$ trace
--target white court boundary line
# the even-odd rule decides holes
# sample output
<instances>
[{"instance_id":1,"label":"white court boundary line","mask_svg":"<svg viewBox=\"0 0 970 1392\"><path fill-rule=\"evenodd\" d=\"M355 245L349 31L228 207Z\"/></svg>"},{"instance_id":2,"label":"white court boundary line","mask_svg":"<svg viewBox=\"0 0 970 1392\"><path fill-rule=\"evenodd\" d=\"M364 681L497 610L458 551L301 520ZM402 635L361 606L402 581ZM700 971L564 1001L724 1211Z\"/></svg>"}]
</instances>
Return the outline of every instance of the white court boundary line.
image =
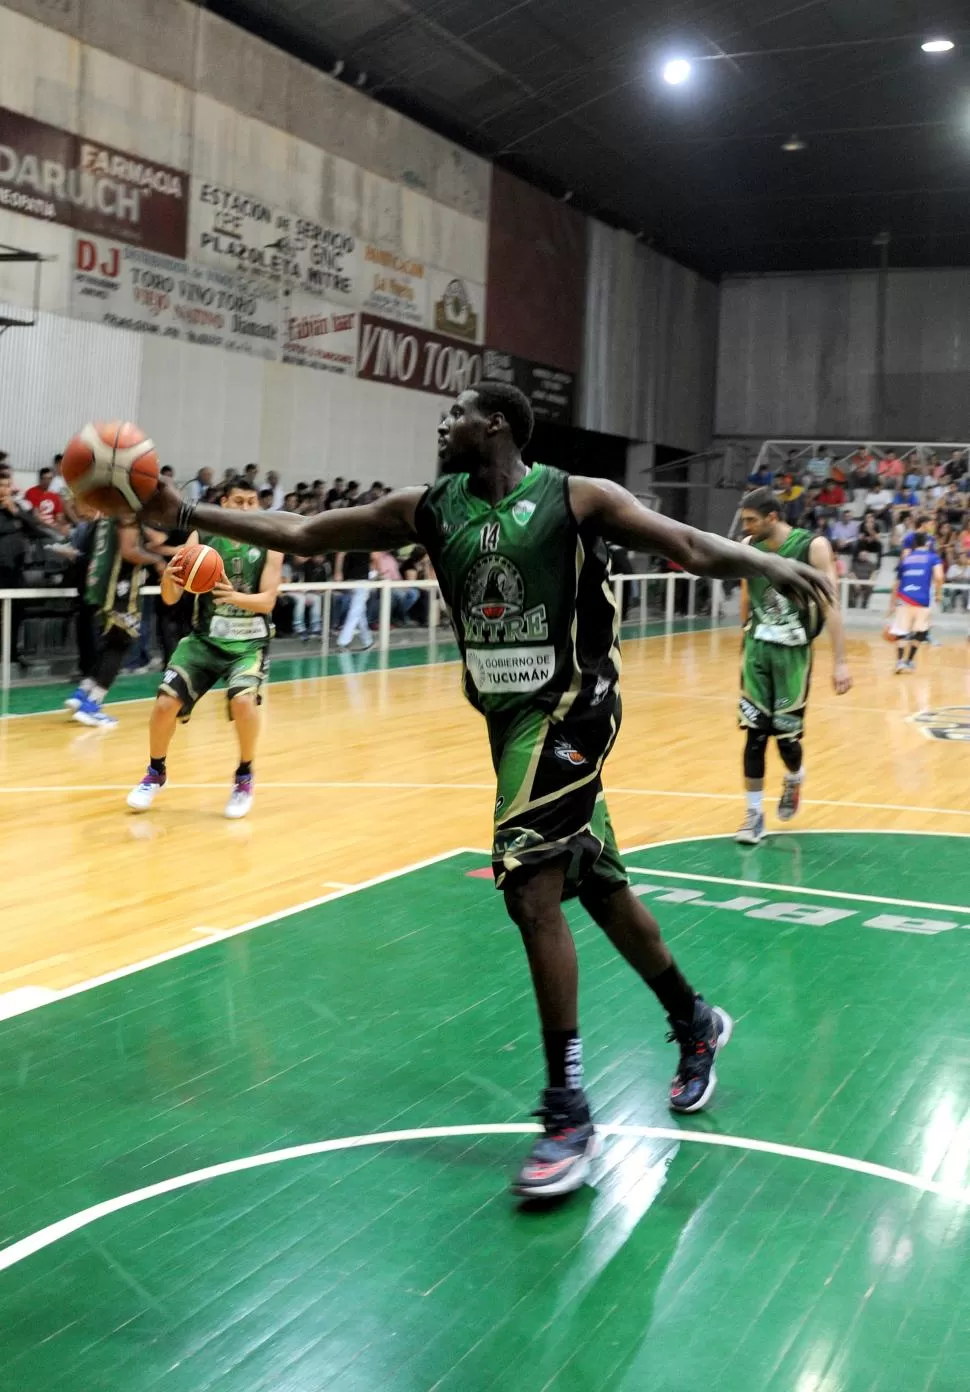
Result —
<instances>
[{"instance_id":1,"label":"white court boundary line","mask_svg":"<svg viewBox=\"0 0 970 1392\"><path fill-rule=\"evenodd\" d=\"M163 1195L232 1174L326 1153L411 1141L476 1136L536 1134L542 1128L529 1122L508 1124L443 1126L365 1134L311 1143L224 1162L176 1176L96 1204L49 1225L0 1250L0 1271L6 1270L77 1231L115 1213ZM600 1135L719 1146L805 1161L881 1179L963 1204L970 1204L970 1189L940 1183L919 1175L840 1154L755 1139L659 1127L619 1124L596 1127Z\"/></svg>"},{"instance_id":2,"label":"white court boundary line","mask_svg":"<svg viewBox=\"0 0 970 1392\"><path fill-rule=\"evenodd\" d=\"M232 928L212 930L213 937L188 942L178 947L52 993L50 999L32 1001L4 1018L14 1019L23 1014L55 1004L59 1001L91 990L158 965L227 941L237 936L291 917L301 912L328 904L465 854L480 854L463 847L452 849L339 890L282 909Z\"/></svg>"},{"instance_id":3,"label":"white court boundary line","mask_svg":"<svg viewBox=\"0 0 970 1392\"><path fill-rule=\"evenodd\" d=\"M419 663L370 667L361 671L322 672L312 675L286 678L266 683L267 689L286 686L301 682L313 682L335 678L360 677L383 673L423 670L432 667L460 665L460 658L447 658ZM624 643L691 636L725 630L729 625L722 624L701 628L695 628L663 633L620 635ZM0 712L0 722L62 714L65 710L63 703L44 710L25 712ZM324 657L320 654L278 655L276 662L324 660L341 655L331 648ZM124 698L105 702L107 706L124 706L156 700L154 692L148 696ZM456 646L454 636L439 639L438 644ZM388 651L412 651L406 648L392 649ZM51 687L59 683L50 682ZM430 643L423 646L430 648Z\"/></svg>"},{"instance_id":4,"label":"white court boundary line","mask_svg":"<svg viewBox=\"0 0 970 1392\"><path fill-rule=\"evenodd\" d=\"M627 866L628 873L671 878L685 881L777 891L798 896L805 895L872 904L887 904L895 906L947 911L963 915L970 914L970 906L949 904L814 888L774 882L724 877L643 867Z\"/></svg>"}]
</instances>

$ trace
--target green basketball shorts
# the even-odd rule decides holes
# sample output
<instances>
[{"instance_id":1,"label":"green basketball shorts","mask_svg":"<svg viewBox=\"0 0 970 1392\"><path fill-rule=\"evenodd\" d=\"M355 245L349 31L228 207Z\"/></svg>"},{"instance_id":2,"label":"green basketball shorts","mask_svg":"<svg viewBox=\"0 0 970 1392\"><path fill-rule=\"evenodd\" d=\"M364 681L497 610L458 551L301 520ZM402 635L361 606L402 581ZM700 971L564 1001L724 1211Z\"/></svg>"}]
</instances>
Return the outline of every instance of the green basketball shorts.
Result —
<instances>
[{"instance_id":1,"label":"green basketball shorts","mask_svg":"<svg viewBox=\"0 0 970 1392\"><path fill-rule=\"evenodd\" d=\"M742 727L761 731L781 739L797 739L803 735L812 668L812 645L787 647L746 637L743 645L739 710L739 722Z\"/></svg>"},{"instance_id":2,"label":"green basketball shorts","mask_svg":"<svg viewBox=\"0 0 970 1392\"><path fill-rule=\"evenodd\" d=\"M497 781L492 861L496 887L502 888L509 875L560 859L566 862L565 897L574 897L581 889L616 890L628 884L606 806L601 779L602 767L616 737L620 721L620 700L612 696L598 706L588 708L581 714L556 722L549 714L532 709L509 716L490 716L488 721L491 750Z\"/></svg>"},{"instance_id":3,"label":"green basketball shorts","mask_svg":"<svg viewBox=\"0 0 970 1392\"><path fill-rule=\"evenodd\" d=\"M158 690L179 699L182 705L180 717L183 722L188 720L197 702L219 681L225 679L227 686L227 700L230 704L234 697L245 692L253 692L259 705L263 684L268 679L269 655L267 643L236 644L233 648L223 647L194 632L181 639L174 652Z\"/></svg>"}]
</instances>

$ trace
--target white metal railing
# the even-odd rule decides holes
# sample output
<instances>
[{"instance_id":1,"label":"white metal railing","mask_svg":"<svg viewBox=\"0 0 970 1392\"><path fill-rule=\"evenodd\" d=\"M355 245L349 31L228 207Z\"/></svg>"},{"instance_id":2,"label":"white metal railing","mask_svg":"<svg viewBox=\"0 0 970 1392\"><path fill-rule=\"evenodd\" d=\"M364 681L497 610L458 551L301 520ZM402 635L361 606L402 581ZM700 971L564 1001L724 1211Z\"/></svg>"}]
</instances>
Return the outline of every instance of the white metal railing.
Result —
<instances>
[{"instance_id":1,"label":"white metal railing","mask_svg":"<svg viewBox=\"0 0 970 1392\"><path fill-rule=\"evenodd\" d=\"M931 441L882 442L838 439L818 439L809 441L797 439L772 439L763 441L757 456L757 467L770 466L780 460L786 463L789 452L795 452L796 460L809 459L822 447L836 451L831 462L841 465L849 461L857 450L866 449L879 459L887 456L891 451L896 452L899 458L904 461L910 456L951 453L955 450L966 452L970 447L966 441L947 442Z\"/></svg>"},{"instance_id":2,"label":"white metal railing","mask_svg":"<svg viewBox=\"0 0 970 1392\"><path fill-rule=\"evenodd\" d=\"M335 592L363 589L380 592L377 649L383 656L390 648L393 592L417 589L429 592L428 626L432 650L436 647L438 629L445 611L437 582L432 580L396 581L364 580L357 582L309 582L287 583L280 586L280 593L317 593L322 595L320 647L321 656L330 652L333 596ZM612 583L617 604L622 614L624 586L639 586L637 618L629 620L645 627L648 621L650 590L660 591L664 623L671 626L676 614L678 585L686 588L684 618L693 619L697 612L697 577L678 572L613 576ZM76 599L79 591L70 587L0 589L0 690L8 690L11 683L13 602L23 601ZM722 582L715 580L711 582L710 612L716 615L720 611L723 595ZM159 586L144 586L140 592L144 597L160 594Z\"/></svg>"}]
</instances>

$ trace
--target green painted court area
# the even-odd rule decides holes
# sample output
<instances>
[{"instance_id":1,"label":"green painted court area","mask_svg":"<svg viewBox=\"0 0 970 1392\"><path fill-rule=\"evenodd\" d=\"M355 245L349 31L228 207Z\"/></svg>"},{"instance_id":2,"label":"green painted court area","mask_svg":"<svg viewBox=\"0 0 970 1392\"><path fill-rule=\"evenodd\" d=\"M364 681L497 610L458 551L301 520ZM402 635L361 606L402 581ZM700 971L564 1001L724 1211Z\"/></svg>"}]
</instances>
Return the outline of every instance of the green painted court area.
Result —
<instances>
[{"instance_id":1,"label":"green painted court area","mask_svg":"<svg viewBox=\"0 0 970 1392\"><path fill-rule=\"evenodd\" d=\"M539 1389L755 1392L963 1392L970 1384L968 1173L970 1166L970 1031L965 1008L970 956L970 857L960 837L832 833L779 835L751 851L722 838L656 846L628 857L688 976L738 1020L711 1112L675 1120L664 1105L674 1058L658 1006L578 910L570 909L580 945L589 1090L600 1122L694 1135L606 1135L592 1185L561 1207L524 1211L505 1188L528 1137L502 1130L525 1123L542 1078L533 1009L521 948L475 852L460 853L0 1023L5 1130L0 1276L2 1386L21 1392L318 1392L322 1389ZM223 1162L369 1133L495 1127L498 1131L408 1138L287 1157L226 1172L123 1207L56 1239L40 1230L88 1207ZM40 1232L32 1250L12 1245Z\"/></svg>"}]
</instances>

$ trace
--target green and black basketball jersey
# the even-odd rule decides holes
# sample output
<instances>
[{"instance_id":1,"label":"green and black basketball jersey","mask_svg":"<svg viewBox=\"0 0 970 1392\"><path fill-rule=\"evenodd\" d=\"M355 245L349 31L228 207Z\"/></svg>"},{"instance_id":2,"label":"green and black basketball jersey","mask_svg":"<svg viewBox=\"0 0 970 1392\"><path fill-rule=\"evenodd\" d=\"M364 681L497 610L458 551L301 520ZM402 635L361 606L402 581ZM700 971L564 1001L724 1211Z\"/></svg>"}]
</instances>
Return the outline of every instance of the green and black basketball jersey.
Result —
<instances>
[{"instance_id":1,"label":"green and black basketball jersey","mask_svg":"<svg viewBox=\"0 0 970 1392\"><path fill-rule=\"evenodd\" d=\"M417 533L429 552L442 593L451 613L464 665L463 689L470 702L485 715L532 706L562 719L573 709L599 704L614 692L620 671L617 610L611 585L606 545L592 528L578 526L569 503L567 474L535 463L510 494L493 505L469 492L467 474L443 475L422 498L416 514Z\"/></svg>"},{"instance_id":2,"label":"green and black basketball jersey","mask_svg":"<svg viewBox=\"0 0 970 1392\"><path fill-rule=\"evenodd\" d=\"M230 651L237 651L240 645L267 644L273 634L269 615L255 614L232 605L220 604L211 593L196 596L193 617L193 632ZM268 552L263 548L213 535L201 535L199 541L215 550L222 557L228 581L240 593L258 593Z\"/></svg>"},{"instance_id":3,"label":"green and black basketball jersey","mask_svg":"<svg viewBox=\"0 0 970 1392\"><path fill-rule=\"evenodd\" d=\"M803 608L777 592L767 580L761 577L748 577L747 584L749 607L749 618L746 630L747 635L759 641L785 647L801 647L810 643L819 635L824 623L824 618L818 606L814 602ZM816 536L806 530L793 528L775 554L802 563L809 563L809 549ZM753 543L758 550L769 551L768 547L762 543Z\"/></svg>"},{"instance_id":4,"label":"green and black basketball jersey","mask_svg":"<svg viewBox=\"0 0 970 1392\"><path fill-rule=\"evenodd\" d=\"M138 612L138 595L145 577L146 567L124 561L121 553L118 524L109 518L100 518L94 525L94 532L86 574L84 592L85 603L104 612L111 611L133 614Z\"/></svg>"}]
</instances>

